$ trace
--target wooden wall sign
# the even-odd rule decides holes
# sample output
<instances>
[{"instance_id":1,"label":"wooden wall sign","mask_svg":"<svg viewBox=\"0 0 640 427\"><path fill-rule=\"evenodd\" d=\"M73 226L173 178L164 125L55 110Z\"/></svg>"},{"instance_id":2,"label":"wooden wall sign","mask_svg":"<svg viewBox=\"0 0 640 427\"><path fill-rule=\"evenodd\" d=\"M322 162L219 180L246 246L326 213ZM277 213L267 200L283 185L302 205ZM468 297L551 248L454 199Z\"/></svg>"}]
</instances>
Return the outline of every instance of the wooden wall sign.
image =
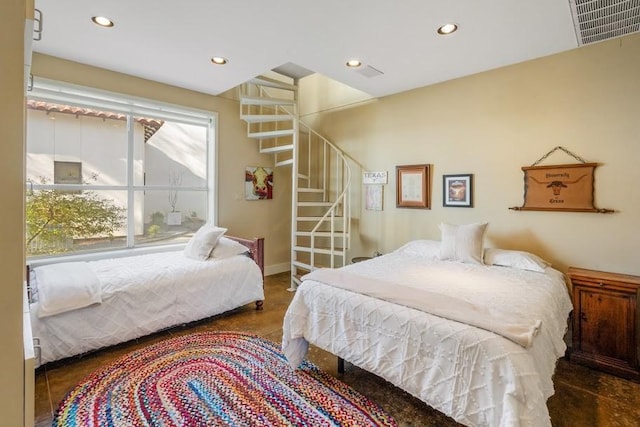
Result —
<instances>
[{"instance_id":1,"label":"wooden wall sign","mask_svg":"<svg viewBox=\"0 0 640 427\"><path fill-rule=\"evenodd\" d=\"M580 212L590 212L607 213L615 211L608 209L599 209L594 206L594 173L597 163L587 163L561 147L557 147L542 158L545 158L557 149L562 149L578 159L583 163L542 166L536 165L539 161L528 167L522 167L524 174L524 205L520 207L511 207L512 210L559 211Z\"/></svg>"},{"instance_id":2,"label":"wooden wall sign","mask_svg":"<svg viewBox=\"0 0 640 427\"><path fill-rule=\"evenodd\" d=\"M576 164L549 166L523 167L525 186L525 199L523 208L527 209L548 210L591 211L597 210L594 206L594 170L597 164L592 163Z\"/></svg>"}]
</instances>

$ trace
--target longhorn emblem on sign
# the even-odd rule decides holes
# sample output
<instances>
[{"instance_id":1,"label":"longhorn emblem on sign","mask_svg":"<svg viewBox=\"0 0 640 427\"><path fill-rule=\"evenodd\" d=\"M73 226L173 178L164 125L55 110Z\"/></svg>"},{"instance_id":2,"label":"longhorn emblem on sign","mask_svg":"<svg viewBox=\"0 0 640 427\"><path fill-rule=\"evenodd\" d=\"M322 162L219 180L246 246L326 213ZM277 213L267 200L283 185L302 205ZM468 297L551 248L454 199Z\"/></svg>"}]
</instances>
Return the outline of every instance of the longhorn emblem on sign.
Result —
<instances>
[{"instance_id":1,"label":"longhorn emblem on sign","mask_svg":"<svg viewBox=\"0 0 640 427\"><path fill-rule=\"evenodd\" d=\"M561 189L565 188L569 185L575 184L588 175L584 174L577 179L572 181L562 181L558 180L548 181L540 181L531 175L530 177L532 180L541 185L546 185L546 188L551 188L555 196L560 195Z\"/></svg>"}]
</instances>

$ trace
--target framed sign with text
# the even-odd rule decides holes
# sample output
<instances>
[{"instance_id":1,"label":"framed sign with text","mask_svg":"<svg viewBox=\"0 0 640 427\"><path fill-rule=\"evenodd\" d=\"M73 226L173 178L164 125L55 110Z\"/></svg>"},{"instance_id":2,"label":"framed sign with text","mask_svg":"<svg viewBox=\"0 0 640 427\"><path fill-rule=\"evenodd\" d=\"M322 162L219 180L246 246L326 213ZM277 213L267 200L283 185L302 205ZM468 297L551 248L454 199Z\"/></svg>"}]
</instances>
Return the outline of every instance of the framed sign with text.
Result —
<instances>
[{"instance_id":1,"label":"framed sign with text","mask_svg":"<svg viewBox=\"0 0 640 427\"><path fill-rule=\"evenodd\" d=\"M524 206L509 208L515 210L559 211L578 212L596 212L603 213L614 212L609 209L597 209L594 204L594 174L597 163L572 164L522 167L524 174Z\"/></svg>"},{"instance_id":2,"label":"framed sign with text","mask_svg":"<svg viewBox=\"0 0 640 427\"><path fill-rule=\"evenodd\" d=\"M595 163L589 163L562 146L556 146L531 165L527 167L522 167L524 174L524 204L520 207L512 207L508 209L519 211L525 210L548 211L584 212L610 213L615 211L610 209L597 209L594 204L594 194L595 168L599 165ZM539 166L540 163L557 151L562 151L577 160L580 163Z\"/></svg>"}]
</instances>

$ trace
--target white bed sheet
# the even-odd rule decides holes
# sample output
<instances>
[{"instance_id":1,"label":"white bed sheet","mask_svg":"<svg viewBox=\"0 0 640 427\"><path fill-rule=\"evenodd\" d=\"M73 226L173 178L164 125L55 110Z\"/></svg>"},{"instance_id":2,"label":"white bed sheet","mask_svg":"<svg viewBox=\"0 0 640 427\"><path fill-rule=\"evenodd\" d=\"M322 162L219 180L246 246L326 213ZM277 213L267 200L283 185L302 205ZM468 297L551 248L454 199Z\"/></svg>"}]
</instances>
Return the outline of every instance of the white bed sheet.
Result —
<instances>
[{"instance_id":1,"label":"white bed sheet","mask_svg":"<svg viewBox=\"0 0 640 427\"><path fill-rule=\"evenodd\" d=\"M102 295L102 303L44 318L37 318L38 302L31 304L31 317L33 336L39 338L41 349L40 365L49 362L119 343L155 332L162 329L216 315L255 301L264 300L263 282L261 270L248 256L240 255L222 259L199 261L186 258L181 251L174 251L87 262L88 266L100 280Z\"/></svg>"},{"instance_id":2,"label":"white bed sheet","mask_svg":"<svg viewBox=\"0 0 640 427\"><path fill-rule=\"evenodd\" d=\"M550 267L539 273L503 267L477 266L408 255L404 253L392 253L372 260L343 267L352 273L379 279L407 282L414 278L428 273L428 265L448 266L451 270L448 286L458 285L473 300L485 298L481 288L468 286L463 279L466 274L505 275L513 279L513 284L496 293L494 289L491 297L516 310L536 310L543 324L532 346L527 349L492 332L313 281L304 281L298 288L284 319L283 349L289 360L297 361L306 354L309 342L366 370L377 374L463 424L471 426L551 426L546 401L554 392L552 378L557 360L567 350L563 339L571 306L563 275Z\"/></svg>"}]
</instances>

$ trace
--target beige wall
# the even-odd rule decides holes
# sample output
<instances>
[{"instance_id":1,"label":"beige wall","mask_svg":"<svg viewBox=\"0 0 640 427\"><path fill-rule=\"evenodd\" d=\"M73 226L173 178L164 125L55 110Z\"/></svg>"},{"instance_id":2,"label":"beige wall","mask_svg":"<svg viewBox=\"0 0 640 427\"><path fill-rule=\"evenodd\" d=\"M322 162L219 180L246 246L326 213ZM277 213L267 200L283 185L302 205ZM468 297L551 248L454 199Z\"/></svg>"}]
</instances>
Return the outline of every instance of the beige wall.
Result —
<instances>
[{"instance_id":1,"label":"beige wall","mask_svg":"<svg viewBox=\"0 0 640 427\"><path fill-rule=\"evenodd\" d=\"M361 203L354 207L360 234L355 236L352 255L370 255L376 248L386 253L412 238L440 239L438 225L444 221L455 223L489 221L487 243L492 246L529 250L545 257L561 270L574 266L636 274L640 274L640 77L640 34L577 49L573 51L371 101L347 109L317 99L318 79L302 80L301 97L305 119L371 171L389 171L390 180L385 189L383 212L366 211ZM565 147L588 161L600 163L595 175L595 201L597 207L616 209L614 214L552 212L515 212L507 208L523 204L523 173L520 167L530 165L557 145ZM395 165L433 164L432 210L399 209L395 207ZM442 174L473 173L475 180L475 205L474 209L442 207ZM542 164L574 163L574 159L558 152ZM356 186L355 201L362 201L362 186ZM312 115L314 107L326 112ZM354 101L352 93L346 104Z\"/></svg>"},{"instance_id":2,"label":"beige wall","mask_svg":"<svg viewBox=\"0 0 640 427\"><path fill-rule=\"evenodd\" d=\"M3 22L0 26L0 73L0 179L2 183L2 202L5 207L0 215L0 254L0 270L2 274L0 284L0 312L3 316L0 320L0 341L3 347L0 356L0 426L23 426L23 416L24 400L23 383L22 286L24 258L23 244L24 236L23 231L24 148L24 48L25 0L11 0L3 3L1 7Z\"/></svg>"},{"instance_id":3,"label":"beige wall","mask_svg":"<svg viewBox=\"0 0 640 427\"><path fill-rule=\"evenodd\" d=\"M277 271L289 263L290 209L290 191L291 187L290 168L276 168L275 173L274 196L273 200L253 201L244 201L244 171L246 166L273 166L273 156L259 154L257 142L246 137L246 127L239 117L239 105L232 95L212 96L150 81L45 55L34 54L33 71L34 76L150 99L218 113L218 178L219 182L218 207L218 224L229 229L228 234L251 238L256 237L265 237L265 263L269 267L267 273Z\"/></svg>"}]
</instances>

